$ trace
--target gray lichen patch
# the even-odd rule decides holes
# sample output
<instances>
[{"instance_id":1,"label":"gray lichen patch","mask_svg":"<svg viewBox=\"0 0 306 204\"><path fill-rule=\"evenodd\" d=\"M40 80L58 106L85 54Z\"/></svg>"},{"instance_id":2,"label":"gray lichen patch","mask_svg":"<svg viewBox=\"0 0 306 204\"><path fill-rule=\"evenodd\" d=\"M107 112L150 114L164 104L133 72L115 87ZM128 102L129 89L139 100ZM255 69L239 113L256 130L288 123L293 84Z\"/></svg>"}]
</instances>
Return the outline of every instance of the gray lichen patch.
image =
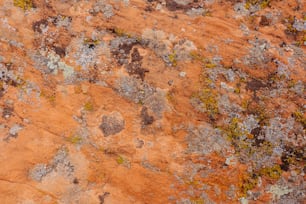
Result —
<instances>
[{"instance_id":1,"label":"gray lichen patch","mask_svg":"<svg viewBox=\"0 0 306 204\"><path fill-rule=\"evenodd\" d=\"M69 79L69 78L73 77L74 71L73 67L69 66L62 61L60 60L60 56L52 52L48 52L50 53L47 55L48 60L47 65L48 69L55 74L57 74L58 71L62 71L65 79Z\"/></svg>"},{"instance_id":2,"label":"gray lichen patch","mask_svg":"<svg viewBox=\"0 0 306 204\"><path fill-rule=\"evenodd\" d=\"M98 0L93 6L91 10L89 12L93 15L97 15L98 13L102 13L105 18L107 19L111 18L114 14L113 10L113 6L112 5L107 3L107 1L103 0Z\"/></svg>"},{"instance_id":3,"label":"gray lichen patch","mask_svg":"<svg viewBox=\"0 0 306 204\"><path fill-rule=\"evenodd\" d=\"M164 91L158 89L157 92L150 96L144 101L144 105L145 105L153 112L157 119L158 118L162 118L163 114L163 112L167 110L168 108L166 100L166 95Z\"/></svg>"},{"instance_id":4,"label":"gray lichen patch","mask_svg":"<svg viewBox=\"0 0 306 204\"><path fill-rule=\"evenodd\" d=\"M142 103L150 96L157 91L156 90L153 86L152 86L145 82L141 81L141 80L134 77L131 77L126 76L122 77L117 80L116 89L119 94L127 99L136 103Z\"/></svg>"},{"instance_id":5,"label":"gray lichen patch","mask_svg":"<svg viewBox=\"0 0 306 204\"><path fill-rule=\"evenodd\" d=\"M37 164L34 168L29 171L29 177L34 180L38 182L42 181L43 177L44 177L53 170L45 164Z\"/></svg>"},{"instance_id":6,"label":"gray lichen patch","mask_svg":"<svg viewBox=\"0 0 306 204\"><path fill-rule=\"evenodd\" d=\"M52 172L56 172L66 177L71 177L74 172L74 167L68 157L68 153L66 148L62 147L57 152L54 157L50 160L48 164L40 163L41 164L36 164L33 168L29 170L29 178L34 180L38 182L41 182L45 176L46 176Z\"/></svg>"},{"instance_id":7,"label":"gray lichen patch","mask_svg":"<svg viewBox=\"0 0 306 204\"><path fill-rule=\"evenodd\" d=\"M185 138L188 144L188 148L187 151L192 153L196 153L202 155L207 155L213 152L218 152L223 154L227 154L225 153L230 150L230 143L226 138L222 132L221 130L215 129L208 124L205 124L205 125L197 127L191 127L190 126L188 135Z\"/></svg>"},{"instance_id":8,"label":"gray lichen patch","mask_svg":"<svg viewBox=\"0 0 306 204\"><path fill-rule=\"evenodd\" d=\"M112 112L111 114L102 116L102 121L100 126L99 127L102 131L105 137L109 136L114 135L121 132L124 129L125 125L125 121L122 115L118 112Z\"/></svg>"},{"instance_id":9,"label":"gray lichen patch","mask_svg":"<svg viewBox=\"0 0 306 204\"><path fill-rule=\"evenodd\" d=\"M193 42L189 40L185 39L180 39L175 36L172 34L168 34L160 30L146 29L145 29L142 34L142 39L144 44L154 51L157 56L163 59L163 61L167 64L172 66L176 66L176 61L182 61L191 59L190 54L191 52L196 50L197 49Z\"/></svg>"},{"instance_id":10,"label":"gray lichen patch","mask_svg":"<svg viewBox=\"0 0 306 204\"><path fill-rule=\"evenodd\" d=\"M15 137L17 137L18 133L24 128L22 126L18 124L14 124L10 129L9 132L10 136Z\"/></svg>"}]
</instances>

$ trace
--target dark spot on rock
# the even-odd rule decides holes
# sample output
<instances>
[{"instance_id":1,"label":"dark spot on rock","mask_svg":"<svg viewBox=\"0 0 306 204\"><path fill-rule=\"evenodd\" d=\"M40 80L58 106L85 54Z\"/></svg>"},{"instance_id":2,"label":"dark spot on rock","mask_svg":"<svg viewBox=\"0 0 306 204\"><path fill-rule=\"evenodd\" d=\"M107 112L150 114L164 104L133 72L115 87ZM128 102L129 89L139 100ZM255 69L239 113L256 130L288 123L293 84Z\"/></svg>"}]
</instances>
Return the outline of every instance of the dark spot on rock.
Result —
<instances>
[{"instance_id":1,"label":"dark spot on rock","mask_svg":"<svg viewBox=\"0 0 306 204\"><path fill-rule=\"evenodd\" d=\"M79 180L76 178L74 178L73 183L74 184L79 184Z\"/></svg>"},{"instance_id":2,"label":"dark spot on rock","mask_svg":"<svg viewBox=\"0 0 306 204\"><path fill-rule=\"evenodd\" d=\"M136 47L133 51L132 55L131 56L132 62L138 62L142 60L143 58L138 51L138 50Z\"/></svg>"},{"instance_id":3,"label":"dark spot on rock","mask_svg":"<svg viewBox=\"0 0 306 204\"><path fill-rule=\"evenodd\" d=\"M262 145L264 142L265 141L263 132L261 127L258 127L254 128L251 132L251 133L254 137L254 145L258 147Z\"/></svg>"},{"instance_id":4,"label":"dark spot on rock","mask_svg":"<svg viewBox=\"0 0 306 204\"><path fill-rule=\"evenodd\" d=\"M154 121L154 117L149 115L148 112L148 111L147 107L144 106L141 111L141 112L140 116L141 114L142 124L145 125L149 125L153 123Z\"/></svg>"},{"instance_id":5,"label":"dark spot on rock","mask_svg":"<svg viewBox=\"0 0 306 204\"><path fill-rule=\"evenodd\" d=\"M196 1L190 2L192 1L184 3L179 3L174 0L166 0L166 6L169 11L173 11L180 10L186 11L193 8L201 8L202 6L202 2L200 1L194 0Z\"/></svg>"},{"instance_id":6,"label":"dark spot on rock","mask_svg":"<svg viewBox=\"0 0 306 204\"><path fill-rule=\"evenodd\" d=\"M46 19L42 19L42 20L37 21L32 24L32 29L36 32L37 32L41 33L42 31L41 26L45 26L44 27L48 26L48 21Z\"/></svg>"},{"instance_id":7,"label":"dark spot on rock","mask_svg":"<svg viewBox=\"0 0 306 204\"><path fill-rule=\"evenodd\" d=\"M4 109L3 107L2 117L4 118L8 118L12 115L14 111L14 107L9 105L5 105Z\"/></svg>"},{"instance_id":8,"label":"dark spot on rock","mask_svg":"<svg viewBox=\"0 0 306 204\"><path fill-rule=\"evenodd\" d=\"M270 25L270 21L267 17L263 15L262 17L261 15L261 19L259 24L262 26L269 26Z\"/></svg>"},{"instance_id":9,"label":"dark spot on rock","mask_svg":"<svg viewBox=\"0 0 306 204\"><path fill-rule=\"evenodd\" d=\"M147 5L149 6L146 6L144 10L147 12L151 12L154 11L154 10L151 5Z\"/></svg>"},{"instance_id":10,"label":"dark spot on rock","mask_svg":"<svg viewBox=\"0 0 306 204\"><path fill-rule=\"evenodd\" d=\"M126 67L127 70L130 75L134 75L138 76L141 80L144 80L145 74L146 72L150 72L146 69L142 68L142 61L141 61L143 57L140 55L137 48L135 48L132 53L131 56L131 61Z\"/></svg>"},{"instance_id":11,"label":"dark spot on rock","mask_svg":"<svg viewBox=\"0 0 306 204\"><path fill-rule=\"evenodd\" d=\"M131 38L124 36L126 37L118 37L111 41L111 52L119 65L128 64L128 60L130 53L130 52L135 45L139 44L139 43L136 38ZM115 32L114 30L113 32Z\"/></svg>"},{"instance_id":12,"label":"dark spot on rock","mask_svg":"<svg viewBox=\"0 0 306 204\"><path fill-rule=\"evenodd\" d=\"M135 143L137 144L135 145L137 149L138 148L142 148L144 144L144 141L138 138L137 138Z\"/></svg>"},{"instance_id":13,"label":"dark spot on rock","mask_svg":"<svg viewBox=\"0 0 306 204\"><path fill-rule=\"evenodd\" d=\"M266 85L260 81L256 79L252 79L251 81L247 82L246 90L247 88L247 90L256 91L262 88L266 87Z\"/></svg>"},{"instance_id":14,"label":"dark spot on rock","mask_svg":"<svg viewBox=\"0 0 306 204\"><path fill-rule=\"evenodd\" d=\"M100 126L99 127L102 131L105 137L116 134L120 132L124 129L125 123L125 122L122 116L119 112L114 112L109 115L104 115L102 118L102 122Z\"/></svg>"},{"instance_id":15,"label":"dark spot on rock","mask_svg":"<svg viewBox=\"0 0 306 204\"><path fill-rule=\"evenodd\" d=\"M50 17L52 20L52 24L56 26L58 23L59 22L63 20L64 19L68 19L69 24L72 20L72 17L70 16L59 15L57 16Z\"/></svg>"},{"instance_id":16,"label":"dark spot on rock","mask_svg":"<svg viewBox=\"0 0 306 204\"><path fill-rule=\"evenodd\" d=\"M99 72L96 64L95 63L93 68L89 70L89 74L88 79L89 83L95 83L99 81Z\"/></svg>"},{"instance_id":17,"label":"dark spot on rock","mask_svg":"<svg viewBox=\"0 0 306 204\"><path fill-rule=\"evenodd\" d=\"M53 47L53 48L57 55L58 54L61 58L64 57L66 55L66 51L65 48L60 47L56 46Z\"/></svg>"},{"instance_id":18,"label":"dark spot on rock","mask_svg":"<svg viewBox=\"0 0 306 204\"><path fill-rule=\"evenodd\" d=\"M283 42L279 44L280 48L281 46L282 48L287 46L288 45L284 42Z\"/></svg>"},{"instance_id":19,"label":"dark spot on rock","mask_svg":"<svg viewBox=\"0 0 306 204\"><path fill-rule=\"evenodd\" d=\"M88 48L93 49L95 48L95 44L88 44Z\"/></svg>"},{"instance_id":20,"label":"dark spot on rock","mask_svg":"<svg viewBox=\"0 0 306 204\"><path fill-rule=\"evenodd\" d=\"M294 147L287 145L282 149L284 149L281 158L282 163L280 166L282 170L287 171L288 171L291 164L297 164L297 163L306 161L306 158L305 153L303 147Z\"/></svg>"},{"instance_id":21,"label":"dark spot on rock","mask_svg":"<svg viewBox=\"0 0 306 204\"><path fill-rule=\"evenodd\" d=\"M184 6L177 4L175 1L171 0L167 0L166 2L166 6L169 11L173 11L180 10L184 9Z\"/></svg>"},{"instance_id":22,"label":"dark spot on rock","mask_svg":"<svg viewBox=\"0 0 306 204\"><path fill-rule=\"evenodd\" d=\"M100 202L98 203L103 204L104 204L105 197L106 197L111 194L108 192L104 192L103 195L99 195L98 197Z\"/></svg>"}]
</instances>

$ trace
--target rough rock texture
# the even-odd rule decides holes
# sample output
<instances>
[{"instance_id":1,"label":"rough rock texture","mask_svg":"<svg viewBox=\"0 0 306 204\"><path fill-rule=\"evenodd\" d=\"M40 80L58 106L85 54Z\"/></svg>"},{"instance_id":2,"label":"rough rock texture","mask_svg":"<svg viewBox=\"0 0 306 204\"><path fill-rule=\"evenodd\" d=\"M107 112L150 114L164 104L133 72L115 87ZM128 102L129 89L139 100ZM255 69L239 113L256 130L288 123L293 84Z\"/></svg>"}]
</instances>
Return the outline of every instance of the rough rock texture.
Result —
<instances>
[{"instance_id":1,"label":"rough rock texture","mask_svg":"<svg viewBox=\"0 0 306 204\"><path fill-rule=\"evenodd\" d=\"M221 203L305 203L306 119L305 91L306 79L306 12L304 0L168 0L162 1L146 0L0 0L0 204L54 203L105 204L109 203L130 204L163 203L186 204Z\"/></svg>"}]
</instances>

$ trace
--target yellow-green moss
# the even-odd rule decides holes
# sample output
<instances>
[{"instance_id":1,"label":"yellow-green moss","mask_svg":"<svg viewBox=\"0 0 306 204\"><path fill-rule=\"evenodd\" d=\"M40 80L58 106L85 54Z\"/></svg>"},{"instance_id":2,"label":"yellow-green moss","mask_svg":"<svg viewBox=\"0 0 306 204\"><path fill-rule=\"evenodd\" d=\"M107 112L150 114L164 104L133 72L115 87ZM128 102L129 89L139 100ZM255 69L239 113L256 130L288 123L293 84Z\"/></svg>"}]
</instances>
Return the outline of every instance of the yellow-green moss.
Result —
<instances>
[{"instance_id":1,"label":"yellow-green moss","mask_svg":"<svg viewBox=\"0 0 306 204\"><path fill-rule=\"evenodd\" d=\"M282 173L282 171L280 165L276 164L278 165L275 165L271 167L267 167L260 169L259 173L261 176L265 176L272 179L279 179Z\"/></svg>"},{"instance_id":2,"label":"yellow-green moss","mask_svg":"<svg viewBox=\"0 0 306 204\"><path fill-rule=\"evenodd\" d=\"M239 94L240 94L241 90L241 83L237 83L235 89L234 88L234 93Z\"/></svg>"},{"instance_id":3,"label":"yellow-green moss","mask_svg":"<svg viewBox=\"0 0 306 204\"><path fill-rule=\"evenodd\" d=\"M187 180L186 179L185 184L193 186L199 186L200 184L201 183L197 180L193 180L189 181L191 180Z\"/></svg>"},{"instance_id":4,"label":"yellow-green moss","mask_svg":"<svg viewBox=\"0 0 306 204\"><path fill-rule=\"evenodd\" d=\"M174 103L176 102L173 91L172 92L171 90L167 92L166 97L169 102Z\"/></svg>"},{"instance_id":5,"label":"yellow-green moss","mask_svg":"<svg viewBox=\"0 0 306 204\"><path fill-rule=\"evenodd\" d=\"M216 94L210 89L203 89L199 95L197 96L204 105L207 112L210 117L215 118L218 113L219 115L219 112L217 98Z\"/></svg>"},{"instance_id":6,"label":"yellow-green moss","mask_svg":"<svg viewBox=\"0 0 306 204\"><path fill-rule=\"evenodd\" d=\"M168 55L169 62L170 62L172 66L177 66L177 56L175 52L172 53Z\"/></svg>"},{"instance_id":7,"label":"yellow-green moss","mask_svg":"<svg viewBox=\"0 0 306 204\"><path fill-rule=\"evenodd\" d=\"M122 156L119 155L116 161L117 161L118 164L124 164L125 160Z\"/></svg>"},{"instance_id":8,"label":"yellow-green moss","mask_svg":"<svg viewBox=\"0 0 306 204\"><path fill-rule=\"evenodd\" d=\"M87 102L83 105L85 106L83 107L85 111L93 111L94 109L94 107L92 103L91 102Z\"/></svg>"},{"instance_id":9,"label":"yellow-green moss","mask_svg":"<svg viewBox=\"0 0 306 204\"><path fill-rule=\"evenodd\" d=\"M300 47L301 46L305 45L306 41L306 32L304 31L305 34L304 35L301 39L296 42L296 46Z\"/></svg>"},{"instance_id":10,"label":"yellow-green moss","mask_svg":"<svg viewBox=\"0 0 306 204\"><path fill-rule=\"evenodd\" d=\"M240 120L236 117L231 119L230 123L226 129L226 133L229 138L232 139L236 139L242 136L243 135L247 133L245 132L240 128L242 127L239 127Z\"/></svg>"},{"instance_id":11,"label":"yellow-green moss","mask_svg":"<svg viewBox=\"0 0 306 204\"><path fill-rule=\"evenodd\" d=\"M306 128L306 118L302 112L300 111L296 111L292 114L296 121L301 123L302 124L304 129Z\"/></svg>"},{"instance_id":12,"label":"yellow-green moss","mask_svg":"<svg viewBox=\"0 0 306 204\"><path fill-rule=\"evenodd\" d=\"M95 45L101 44L100 43L100 41L96 39L96 40L91 39L87 38L85 38L83 42L83 43L87 45L92 45L90 44Z\"/></svg>"},{"instance_id":13,"label":"yellow-green moss","mask_svg":"<svg viewBox=\"0 0 306 204\"><path fill-rule=\"evenodd\" d=\"M204 204L205 203L203 199L201 198L194 198L190 199L191 203L194 204Z\"/></svg>"},{"instance_id":14,"label":"yellow-green moss","mask_svg":"<svg viewBox=\"0 0 306 204\"><path fill-rule=\"evenodd\" d=\"M67 138L67 140L73 144L78 144L82 141L82 137L78 135L73 135Z\"/></svg>"},{"instance_id":15,"label":"yellow-green moss","mask_svg":"<svg viewBox=\"0 0 306 204\"><path fill-rule=\"evenodd\" d=\"M240 193L242 197L246 196L247 192L250 190L254 189L258 183L258 176L255 174L251 175L248 175L244 177L240 185Z\"/></svg>"},{"instance_id":16,"label":"yellow-green moss","mask_svg":"<svg viewBox=\"0 0 306 204\"><path fill-rule=\"evenodd\" d=\"M33 1L31 0L14 0L14 6L22 8L24 10L28 10L32 8L33 8Z\"/></svg>"},{"instance_id":17,"label":"yellow-green moss","mask_svg":"<svg viewBox=\"0 0 306 204\"><path fill-rule=\"evenodd\" d=\"M287 88L292 88L296 85L296 81L294 80L289 80L287 83Z\"/></svg>"},{"instance_id":18,"label":"yellow-green moss","mask_svg":"<svg viewBox=\"0 0 306 204\"><path fill-rule=\"evenodd\" d=\"M191 51L189 54L191 58L192 59L196 61L203 62L204 62L205 58L205 57L202 56L200 52L196 51Z\"/></svg>"},{"instance_id":19,"label":"yellow-green moss","mask_svg":"<svg viewBox=\"0 0 306 204\"><path fill-rule=\"evenodd\" d=\"M263 9L267 7L268 5L269 7L270 1L271 0L247 0L245 6L246 9L250 9L251 6L259 5L261 9Z\"/></svg>"},{"instance_id":20,"label":"yellow-green moss","mask_svg":"<svg viewBox=\"0 0 306 204\"><path fill-rule=\"evenodd\" d=\"M128 33L122 29L120 28L115 28L114 31L115 34L120 37L125 37L123 36L130 38L132 37L132 34Z\"/></svg>"},{"instance_id":21,"label":"yellow-green moss","mask_svg":"<svg viewBox=\"0 0 306 204\"><path fill-rule=\"evenodd\" d=\"M205 66L205 68L215 68L217 65L213 63L207 63L203 66Z\"/></svg>"}]
</instances>

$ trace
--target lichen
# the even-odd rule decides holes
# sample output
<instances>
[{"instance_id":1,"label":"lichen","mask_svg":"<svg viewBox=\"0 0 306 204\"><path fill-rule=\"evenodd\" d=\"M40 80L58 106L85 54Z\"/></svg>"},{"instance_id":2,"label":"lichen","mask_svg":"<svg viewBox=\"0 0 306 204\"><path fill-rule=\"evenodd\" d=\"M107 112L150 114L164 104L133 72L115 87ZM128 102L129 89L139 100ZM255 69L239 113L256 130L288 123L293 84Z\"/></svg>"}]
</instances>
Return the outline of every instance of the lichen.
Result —
<instances>
[{"instance_id":1,"label":"lichen","mask_svg":"<svg viewBox=\"0 0 306 204\"><path fill-rule=\"evenodd\" d=\"M28 10L32 8L33 8L33 1L31 0L14 0L14 6L22 8L24 10Z\"/></svg>"},{"instance_id":2,"label":"lichen","mask_svg":"<svg viewBox=\"0 0 306 204\"><path fill-rule=\"evenodd\" d=\"M263 9L270 5L270 0L247 0L245 4L245 8L248 9L252 8L250 7L253 6L258 6L262 9Z\"/></svg>"},{"instance_id":3,"label":"lichen","mask_svg":"<svg viewBox=\"0 0 306 204\"><path fill-rule=\"evenodd\" d=\"M296 111L292 114L296 121L302 124L304 129L306 129L306 118L304 114L300 111L296 110L298 111Z\"/></svg>"},{"instance_id":4,"label":"lichen","mask_svg":"<svg viewBox=\"0 0 306 204\"><path fill-rule=\"evenodd\" d=\"M177 66L177 57L175 52L172 53L168 55L168 59L172 67L173 65L174 67Z\"/></svg>"},{"instance_id":5,"label":"lichen","mask_svg":"<svg viewBox=\"0 0 306 204\"><path fill-rule=\"evenodd\" d=\"M270 167L265 167L259 170L259 173L261 176L265 176L271 179L277 180L278 179L279 179L282 173L282 171L280 165L276 164Z\"/></svg>"},{"instance_id":6,"label":"lichen","mask_svg":"<svg viewBox=\"0 0 306 204\"><path fill-rule=\"evenodd\" d=\"M241 182L239 187L240 191L240 195L241 197L245 197L247 194L247 192L253 189L257 186L258 182L258 175L254 174L247 174L245 175L244 175Z\"/></svg>"},{"instance_id":7,"label":"lichen","mask_svg":"<svg viewBox=\"0 0 306 204\"><path fill-rule=\"evenodd\" d=\"M229 140L236 139L237 139L243 135L247 134L245 133L247 132L243 131L239 124L240 124L240 120L236 117L232 118L227 128L226 129L227 136L231 139Z\"/></svg>"},{"instance_id":8,"label":"lichen","mask_svg":"<svg viewBox=\"0 0 306 204\"><path fill-rule=\"evenodd\" d=\"M68 140L67 141L71 142L73 144L78 144L82 142L82 137L78 135L72 135L66 139Z\"/></svg>"},{"instance_id":9,"label":"lichen","mask_svg":"<svg viewBox=\"0 0 306 204\"><path fill-rule=\"evenodd\" d=\"M83 107L85 111L93 111L94 109L94 108L93 104L89 101L85 103Z\"/></svg>"}]
</instances>

